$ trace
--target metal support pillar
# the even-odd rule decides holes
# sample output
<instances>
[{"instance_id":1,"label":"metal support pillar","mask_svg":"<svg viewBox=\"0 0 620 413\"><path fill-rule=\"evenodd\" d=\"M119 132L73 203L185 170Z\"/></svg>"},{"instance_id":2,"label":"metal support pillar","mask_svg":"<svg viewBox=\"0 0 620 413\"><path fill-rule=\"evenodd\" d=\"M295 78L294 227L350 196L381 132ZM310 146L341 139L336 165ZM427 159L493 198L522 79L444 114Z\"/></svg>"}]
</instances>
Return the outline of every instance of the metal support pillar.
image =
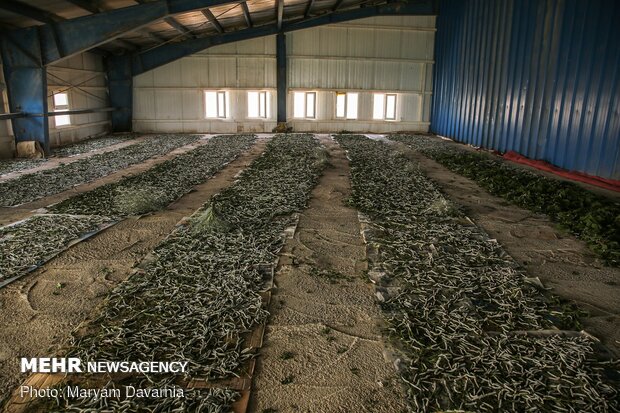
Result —
<instances>
[{"instance_id":1,"label":"metal support pillar","mask_svg":"<svg viewBox=\"0 0 620 413\"><path fill-rule=\"evenodd\" d=\"M278 33L276 36L276 49L277 71L277 119L278 125L285 124L287 121L287 70L286 47L286 38L284 33Z\"/></svg>"},{"instance_id":2,"label":"metal support pillar","mask_svg":"<svg viewBox=\"0 0 620 413\"><path fill-rule=\"evenodd\" d=\"M128 132L132 131L133 96L133 81L130 55L122 55L120 56L111 56L106 59L106 64L108 89L110 105L116 109L112 114L111 119L113 132Z\"/></svg>"},{"instance_id":3,"label":"metal support pillar","mask_svg":"<svg viewBox=\"0 0 620 413\"><path fill-rule=\"evenodd\" d=\"M32 141L39 141L45 153L49 153L49 127L47 114L48 110L47 89L47 78L46 69L42 63L41 48L37 28L22 29L17 33L10 31L5 32L0 38L0 51L2 59L4 76L7 89L10 112L35 113L41 113L46 115L39 117L17 117L12 119L12 125L16 146L18 142Z\"/></svg>"}]
</instances>

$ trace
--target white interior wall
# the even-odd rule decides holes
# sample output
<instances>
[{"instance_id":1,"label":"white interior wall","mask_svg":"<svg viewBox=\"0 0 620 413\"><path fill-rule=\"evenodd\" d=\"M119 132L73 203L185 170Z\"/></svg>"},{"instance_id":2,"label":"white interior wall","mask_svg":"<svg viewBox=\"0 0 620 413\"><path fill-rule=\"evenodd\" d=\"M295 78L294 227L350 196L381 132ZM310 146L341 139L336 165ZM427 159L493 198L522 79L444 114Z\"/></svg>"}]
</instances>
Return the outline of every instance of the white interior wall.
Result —
<instances>
[{"instance_id":1,"label":"white interior wall","mask_svg":"<svg viewBox=\"0 0 620 413\"><path fill-rule=\"evenodd\" d=\"M289 123L297 131L321 131L330 132L342 130L380 132L403 130L427 131L429 127L435 24L435 17L410 16L396 17L389 16L372 18L287 33L288 79L289 94L287 108ZM270 132L276 124L276 74L275 35L215 47L171 63L134 78L134 130L141 132L161 131L180 132ZM228 90L230 97L230 118L223 120L205 118L203 93L205 89ZM376 121L372 119L372 94L378 92L394 92L398 94L396 121ZM292 92L301 90L317 91L317 119L293 119ZM247 119L247 90L269 90L271 114L266 120ZM337 91L355 91L359 93L358 120L344 120L335 118L335 97Z\"/></svg>"},{"instance_id":2,"label":"white interior wall","mask_svg":"<svg viewBox=\"0 0 620 413\"><path fill-rule=\"evenodd\" d=\"M182 59L145 73L134 78L134 104L133 123L134 131L143 132L199 132L210 133L258 132L271 131L276 125L276 70L275 35L215 47ZM226 119L205 119L204 89L221 89L229 91L230 107L230 117ZM266 120L247 119L247 92L251 90L269 90L269 101L270 113Z\"/></svg>"},{"instance_id":3,"label":"white interior wall","mask_svg":"<svg viewBox=\"0 0 620 413\"><path fill-rule=\"evenodd\" d=\"M101 56L91 53L82 53L49 66L47 70L48 74L48 110L53 112L54 108L52 94L57 91L64 91L68 93L70 109L86 109L103 108L109 106L106 83L106 74ZM54 117L49 117L50 147L64 145L109 132L110 126L110 113L106 112L71 115L71 125L56 127ZM75 84L79 87L71 87Z\"/></svg>"}]
</instances>

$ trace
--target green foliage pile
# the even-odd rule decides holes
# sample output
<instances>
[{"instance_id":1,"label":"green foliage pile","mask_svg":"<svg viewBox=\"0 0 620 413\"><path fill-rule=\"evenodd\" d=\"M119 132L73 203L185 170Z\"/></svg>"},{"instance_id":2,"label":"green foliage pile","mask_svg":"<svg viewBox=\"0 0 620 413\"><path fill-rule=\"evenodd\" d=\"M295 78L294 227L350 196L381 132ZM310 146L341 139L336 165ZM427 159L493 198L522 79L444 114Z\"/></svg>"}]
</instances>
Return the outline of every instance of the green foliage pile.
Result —
<instances>
[{"instance_id":1,"label":"green foliage pile","mask_svg":"<svg viewBox=\"0 0 620 413\"><path fill-rule=\"evenodd\" d=\"M310 135L279 135L269 143L263 155L257 159L241 174L236 182L211 199L202 208L155 248L152 259L137 273L115 288L108 297L99 314L86 330L76 330L69 354L85 360L146 361L171 360L188 362L187 378L200 377L216 380L238 374L243 362L255 355L244 339L248 332L265 320L267 315L259 292L265 287L265 276L260 265L272 264L284 242L282 231L292 223L292 214L304 208L322 170L320 143ZM213 408L201 410L168 409L169 400L156 399L148 403L149 411L221 411ZM80 400L62 404L66 407L82 406ZM98 401L87 401L87 406L95 408ZM155 384L162 377L151 377Z\"/></svg>"},{"instance_id":2,"label":"green foliage pile","mask_svg":"<svg viewBox=\"0 0 620 413\"><path fill-rule=\"evenodd\" d=\"M475 153L451 147L441 142L434 141L422 136L392 135L390 139L407 144L451 170L475 181L492 194L503 198L517 205L548 216L562 227L586 242L594 252L612 266L620 266L620 204L572 183L551 178L525 170L513 167L484 153ZM428 142L420 143L420 139Z\"/></svg>"},{"instance_id":3,"label":"green foliage pile","mask_svg":"<svg viewBox=\"0 0 620 413\"><path fill-rule=\"evenodd\" d=\"M193 187L203 182L222 168L254 143L255 135L220 135L212 138L204 145L156 165L148 170L96 188L69 198L49 208L52 212L85 215L101 215L119 217L142 214L160 210L189 191Z\"/></svg>"},{"instance_id":4,"label":"green foliage pile","mask_svg":"<svg viewBox=\"0 0 620 413\"><path fill-rule=\"evenodd\" d=\"M195 142L201 139L201 135L182 135L158 135L134 144L108 152L100 153L66 164L62 164L56 168L35 172L17 177L8 181L0 182L0 206L13 206L29 202L67 190L78 185L90 182L135 164L141 163L152 157L164 155L175 149Z\"/></svg>"},{"instance_id":5,"label":"green foliage pile","mask_svg":"<svg viewBox=\"0 0 620 413\"><path fill-rule=\"evenodd\" d=\"M498 243L462 216L409 158L390 145L357 135L340 135L335 138L346 150L351 163L352 192L350 203L363 213L364 232L369 260L369 273L375 274L376 293L387 320L390 337L400 352L397 364L413 412L457 411L494 412L604 412L619 411L617 381L611 380L617 369L617 360L600 361L595 339L578 331L559 331L579 329L575 312L539 289Z\"/></svg>"}]
</instances>

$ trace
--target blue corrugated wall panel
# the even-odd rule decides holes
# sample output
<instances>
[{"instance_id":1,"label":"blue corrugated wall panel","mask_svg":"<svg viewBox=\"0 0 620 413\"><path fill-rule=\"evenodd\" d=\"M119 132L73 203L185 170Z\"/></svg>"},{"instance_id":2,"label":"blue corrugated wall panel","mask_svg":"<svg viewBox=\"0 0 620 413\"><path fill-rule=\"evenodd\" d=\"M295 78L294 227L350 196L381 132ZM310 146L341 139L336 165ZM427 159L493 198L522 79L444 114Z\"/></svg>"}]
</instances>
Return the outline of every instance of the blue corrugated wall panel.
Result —
<instances>
[{"instance_id":1,"label":"blue corrugated wall panel","mask_svg":"<svg viewBox=\"0 0 620 413\"><path fill-rule=\"evenodd\" d=\"M562 168L620 180L620 0L441 0L437 26L434 86L431 126L433 132L462 142L503 151L513 150L530 158L545 160Z\"/></svg>"}]
</instances>

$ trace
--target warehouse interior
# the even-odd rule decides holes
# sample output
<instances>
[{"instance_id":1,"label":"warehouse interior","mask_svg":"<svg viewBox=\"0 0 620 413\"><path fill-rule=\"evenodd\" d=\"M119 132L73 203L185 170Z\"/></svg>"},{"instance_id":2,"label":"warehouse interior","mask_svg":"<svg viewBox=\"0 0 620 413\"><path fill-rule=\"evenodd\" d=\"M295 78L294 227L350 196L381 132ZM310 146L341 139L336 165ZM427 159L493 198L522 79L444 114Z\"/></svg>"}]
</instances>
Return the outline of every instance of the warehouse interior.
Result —
<instances>
[{"instance_id":1,"label":"warehouse interior","mask_svg":"<svg viewBox=\"0 0 620 413\"><path fill-rule=\"evenodd\" d=\"M355 411L382 412L609 412L620 411L620 159L620 3L611 0L6 0L0 2L0 339L0 409L9 412L83 411L330 412ZM67 360L82 362L82 371L57 370Z\"/></svg>"}]
</instances>

